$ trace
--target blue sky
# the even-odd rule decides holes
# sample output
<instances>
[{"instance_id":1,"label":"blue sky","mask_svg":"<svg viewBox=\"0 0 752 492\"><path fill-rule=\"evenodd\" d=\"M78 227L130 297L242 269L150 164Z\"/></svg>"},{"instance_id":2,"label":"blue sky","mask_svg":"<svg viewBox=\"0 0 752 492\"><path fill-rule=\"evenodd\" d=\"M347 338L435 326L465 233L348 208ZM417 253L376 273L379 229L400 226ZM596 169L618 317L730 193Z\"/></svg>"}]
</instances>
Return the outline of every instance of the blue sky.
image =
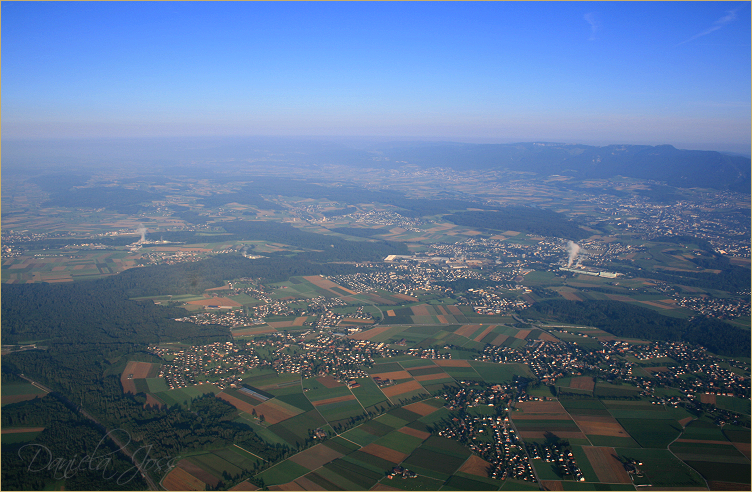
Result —
<instances>
[{"instance_id":1,"label":"blue sky","mask_svg":"<svg viewBox=\"0 0 752 492\"><path fill-rule=\"evenodd\" d=\"M83 137L227 135L361 136L437 138L461 141L505 142L542 140L589 144L636 143L727 150L750 145L750 4L746 2L310 2L2 2L2 139Z\"/></svg>"}]
</instances>

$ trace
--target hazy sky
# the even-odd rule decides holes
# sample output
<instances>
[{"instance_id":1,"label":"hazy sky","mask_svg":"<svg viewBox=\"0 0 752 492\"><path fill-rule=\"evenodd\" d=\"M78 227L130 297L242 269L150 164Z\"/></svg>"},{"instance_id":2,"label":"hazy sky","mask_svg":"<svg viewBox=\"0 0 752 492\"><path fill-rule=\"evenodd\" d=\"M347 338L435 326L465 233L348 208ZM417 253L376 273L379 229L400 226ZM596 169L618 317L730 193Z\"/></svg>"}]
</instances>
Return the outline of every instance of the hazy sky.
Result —
<instances>
[{"instance_id":1,"label":"hazy sky","mask_svg":"<svg viewBox=\"0 0 752 492\"><path fill-rule=\"evenodd\" d=\"M541 140L591 144L625 143L670 144L683 148L750 146L750 2L404 2L303 3L269 2L2 2L2 139L60 137L217 135L382 136L435 137L463 141L509 142Z\"/></svg>"}]
</instances>

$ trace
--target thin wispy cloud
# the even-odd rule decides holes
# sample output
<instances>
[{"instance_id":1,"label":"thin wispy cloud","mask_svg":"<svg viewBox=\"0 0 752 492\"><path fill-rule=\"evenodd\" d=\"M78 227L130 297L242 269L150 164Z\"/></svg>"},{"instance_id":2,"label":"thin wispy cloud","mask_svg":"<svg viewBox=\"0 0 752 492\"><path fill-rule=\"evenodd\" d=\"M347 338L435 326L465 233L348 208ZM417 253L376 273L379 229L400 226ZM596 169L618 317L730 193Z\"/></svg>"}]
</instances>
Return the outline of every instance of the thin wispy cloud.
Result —
<instances>
[{"instance_id":1,"label":"thin wispy cloud","mask_svg":"<svg viewBox=\"0 0 752 492\"><path fill-rule=\"evenodd\" d=\"M594 41L596 38L596 34L600 29L600 23L593 12L584 14L584 19L590 24L591 30L591 34L588 41Z\"/></svg>"},{"instance_id":2,"label":"thin wispy cloud","mask_svg":"<svg viewBox=\"0 0 752 492\"><path fill-rule=\"evenodd\" d=\"M731 11L727 11L726 15L715 21L711 27L703 31L680 43L676 46L690 42L696 39L709 34L722 28L726 25L732 22L736 19L736 15L737 9Z\"/></svg>"}]
</instances>

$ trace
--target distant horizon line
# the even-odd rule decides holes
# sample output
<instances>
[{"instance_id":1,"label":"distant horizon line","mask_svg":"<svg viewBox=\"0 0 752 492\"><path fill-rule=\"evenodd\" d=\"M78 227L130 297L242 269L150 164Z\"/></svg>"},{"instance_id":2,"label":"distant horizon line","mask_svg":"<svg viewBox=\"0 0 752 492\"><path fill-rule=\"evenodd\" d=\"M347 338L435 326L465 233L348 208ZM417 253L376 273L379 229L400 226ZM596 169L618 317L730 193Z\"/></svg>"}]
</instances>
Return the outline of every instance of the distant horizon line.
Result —
<instances>
[{"instance_id":1,"label":"distant horizon line","mask_svg":"<svg viewBox=\"0 0 752 492\"><path fill-rule=\"evenodd\" d=\"M191 139L208 140L223 140L256 139L328 142L340 143L355 142L362 144L399 142L410 143L442 143L484 145L500 145L533 144L602 147L625 145L658 147L663 146L671 146L679 150L713 151L723 153L741 155L747 157L752 156L752 143L717 143L713 142L685 143L630 143L620 142L600 143L584 143L580 141L563 141L552 139L515 140L502 138L482 137L451 137L360 135L273 135L255 134L217 135L205 134L201 135L120 136L98 136L32 137L1 137L0 142L7 143L56 142L60 143L77 141L79 142L136 141L140 140L151 141L187 140Z\"/></svg>"}]
</instances>

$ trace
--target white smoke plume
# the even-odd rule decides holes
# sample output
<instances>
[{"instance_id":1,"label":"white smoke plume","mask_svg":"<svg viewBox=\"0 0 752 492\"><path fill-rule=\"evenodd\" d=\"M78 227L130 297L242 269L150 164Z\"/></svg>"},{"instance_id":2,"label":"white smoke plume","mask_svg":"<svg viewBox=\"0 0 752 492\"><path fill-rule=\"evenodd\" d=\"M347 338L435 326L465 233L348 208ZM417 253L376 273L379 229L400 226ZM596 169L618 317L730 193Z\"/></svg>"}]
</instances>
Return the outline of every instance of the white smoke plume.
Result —
<instances>
[{"instance_id":1,"label":"white smoke plume","mask_svg":"<svg viewBox=\"0 0 752 492\"><path fill-rule=\"evenodd\" d=\"M570 240L567 244L567 250L569 254L567 267L571 267L578 254L581 249L579 245Z\"/></svg>"},{"instance_id":2,"label":"white smoke plume","mask_svg":"<svg viewBox=\"0 0 752 492\"><path fill-rule=\"evenodd\" d=\"M139 224L139 228L135 231L141 235L139 242L142 243L145 241L145 237L147 232L147 228L145 228L143 224Z\"/></svg>"}]
</instances>

